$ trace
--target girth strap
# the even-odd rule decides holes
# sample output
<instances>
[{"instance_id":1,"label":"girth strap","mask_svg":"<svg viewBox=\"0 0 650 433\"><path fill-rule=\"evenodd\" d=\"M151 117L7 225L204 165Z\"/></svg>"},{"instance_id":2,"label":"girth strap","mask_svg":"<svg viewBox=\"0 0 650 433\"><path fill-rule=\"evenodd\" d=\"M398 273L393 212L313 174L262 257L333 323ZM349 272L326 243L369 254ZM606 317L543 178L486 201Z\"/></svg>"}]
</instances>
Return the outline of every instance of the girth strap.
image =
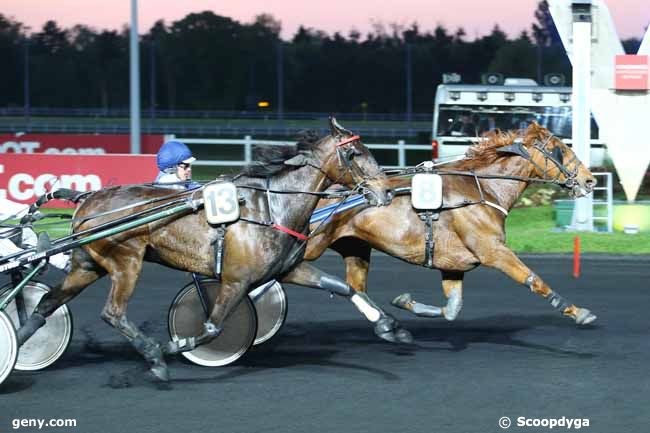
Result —
<instances>
[{"instance_id":1,"label":"girth strap","mask_svg":"<svg viewBox=\"0 0 650 433\"><path fill-rule=\"evenodd\" d=\"M429 211L419 214L421 220L425 221L425 261L423 265L429 268L433 268L433 258L434 254L435 242L433 236L433 221L439 219L439 214Z\"/></svg>"},{"instance_id":2,"label":"girth strap","mask_svg":"<svg viewBox=\"0 0 650 433\"><path fill-rule=\"evenodd\" d=\"M226 229L224 223L217 228L217 237L213 244L214 244L214 251L215 259L214 270L216 279L220 280L222 271L223 254Z\"/></svg>"}]
</instances>

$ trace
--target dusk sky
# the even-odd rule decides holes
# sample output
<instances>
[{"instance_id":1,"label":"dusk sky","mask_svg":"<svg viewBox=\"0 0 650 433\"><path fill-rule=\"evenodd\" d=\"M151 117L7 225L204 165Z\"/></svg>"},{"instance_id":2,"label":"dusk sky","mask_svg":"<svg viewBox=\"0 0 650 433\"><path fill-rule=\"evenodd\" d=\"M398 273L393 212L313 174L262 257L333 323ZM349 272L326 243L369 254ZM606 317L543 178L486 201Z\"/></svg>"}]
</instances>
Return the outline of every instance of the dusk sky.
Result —
<instances>
[{"instance_id":1,"label":"dusk sky","mask_svg":"<svg viewBox=\"0 0 650 433\"><path fill-rule=\"evenodd\" d=\"M403 0L386 2L365 0L300 1L296 0L139 0L139 19L140 33L146 32L156 20L163 19L168 23L183 17L188 13L209 10L219 15L226 16L243 23L250 23L259 13L270 13L282 23L282 39L290 39L300 25L324 31L330 34L338 31L347 36L350 30L355 29L364 34L373 29L373 23L383 23L388 31L390 23L395 23L406 26L415 21L422 31L433 30L438 23L451 30L463 26L469 39L488 34L496 23L511 36L515 36L525 29L529 29L538 0ZM33 31L39 30L45 21L53 19L66 28L76 24L83 24L100 29L118 29L129 21L131 0L2 0L0 12L30 26ZM646 27L650 22L650 0L606 0L613 17L619 36L623 38L637 37L642 39Z\"/></svg>"}]
</instances>

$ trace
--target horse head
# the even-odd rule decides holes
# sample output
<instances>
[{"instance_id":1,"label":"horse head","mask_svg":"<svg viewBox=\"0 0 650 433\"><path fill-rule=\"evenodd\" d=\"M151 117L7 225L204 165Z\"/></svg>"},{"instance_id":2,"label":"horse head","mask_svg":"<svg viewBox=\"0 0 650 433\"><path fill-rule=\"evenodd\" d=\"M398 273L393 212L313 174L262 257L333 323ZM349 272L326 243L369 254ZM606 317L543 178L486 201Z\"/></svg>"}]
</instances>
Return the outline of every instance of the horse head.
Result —
<instances>
[{"instance_id":1,"label":"horse head","mask_svg":"<svg viewBox=\"0 0 650 433\"><path fill-rule=\"evenodd\" d=\"M592 192L597 182L592 174L577 157L571 148L554 135L547 129L534 122L523 132L523 138L521 142L517 142L497 149L501 153L512 153L521 156L533 165L533 176L545 180L551 181L568 190L571 197L576 198L584 196Z\"/></svg>"},{"instance_id":2,"label":"horse head","mask_svg":"<svg viewBox=\"0 0 650 433\"><path fill-rule=\"evenodd\" d=\"M361 142L360 137L339 125L335 118L330 117L330 134L317 141L309 155L297 156L302 159L296 163L315 166L323 173L332 184L342 184L354 190L359 190L366 198L371 205L382 206L390 204L392 193L388 186L387 178L368 149ZM304 162L305 157L311 161Z\"/></svg>"}]
</instances>

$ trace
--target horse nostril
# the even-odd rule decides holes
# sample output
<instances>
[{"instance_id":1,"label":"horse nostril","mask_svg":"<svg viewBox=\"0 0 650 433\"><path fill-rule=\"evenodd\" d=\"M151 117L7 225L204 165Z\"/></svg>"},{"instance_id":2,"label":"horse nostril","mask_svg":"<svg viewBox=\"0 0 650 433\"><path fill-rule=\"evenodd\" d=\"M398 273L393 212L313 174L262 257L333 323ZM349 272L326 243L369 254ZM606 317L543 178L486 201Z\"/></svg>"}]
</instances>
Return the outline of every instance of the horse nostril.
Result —
<instances>
[{"instance_id":1,"label":"horse nostril","mask_svg":"<svg viewBox=\"0 0 650 433\"><path fill-rule=\"evenodd\" d=\"M588 187L592 189L597 185L597 180L594 178L592 178L586 181L587 188Z\"/></svg>"}]
</instances>

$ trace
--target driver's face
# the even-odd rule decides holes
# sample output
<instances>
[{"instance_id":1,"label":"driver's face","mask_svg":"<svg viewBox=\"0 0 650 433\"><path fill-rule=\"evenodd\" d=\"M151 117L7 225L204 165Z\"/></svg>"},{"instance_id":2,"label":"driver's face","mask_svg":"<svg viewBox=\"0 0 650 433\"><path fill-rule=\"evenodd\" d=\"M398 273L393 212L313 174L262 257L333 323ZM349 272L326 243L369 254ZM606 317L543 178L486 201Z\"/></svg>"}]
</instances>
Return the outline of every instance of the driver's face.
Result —
<instances>
[{"instance_id":1,"label":"driver's face","mask_svg":"<svg viewBox=\"0 0 650 433\"><path fill-rule=\"evenodd\" d=\"M191 178L192 169L190 164L184 163L180 163L177 167L177 176L181 181L190 180Z\"/></svg>"}]
</instances>

